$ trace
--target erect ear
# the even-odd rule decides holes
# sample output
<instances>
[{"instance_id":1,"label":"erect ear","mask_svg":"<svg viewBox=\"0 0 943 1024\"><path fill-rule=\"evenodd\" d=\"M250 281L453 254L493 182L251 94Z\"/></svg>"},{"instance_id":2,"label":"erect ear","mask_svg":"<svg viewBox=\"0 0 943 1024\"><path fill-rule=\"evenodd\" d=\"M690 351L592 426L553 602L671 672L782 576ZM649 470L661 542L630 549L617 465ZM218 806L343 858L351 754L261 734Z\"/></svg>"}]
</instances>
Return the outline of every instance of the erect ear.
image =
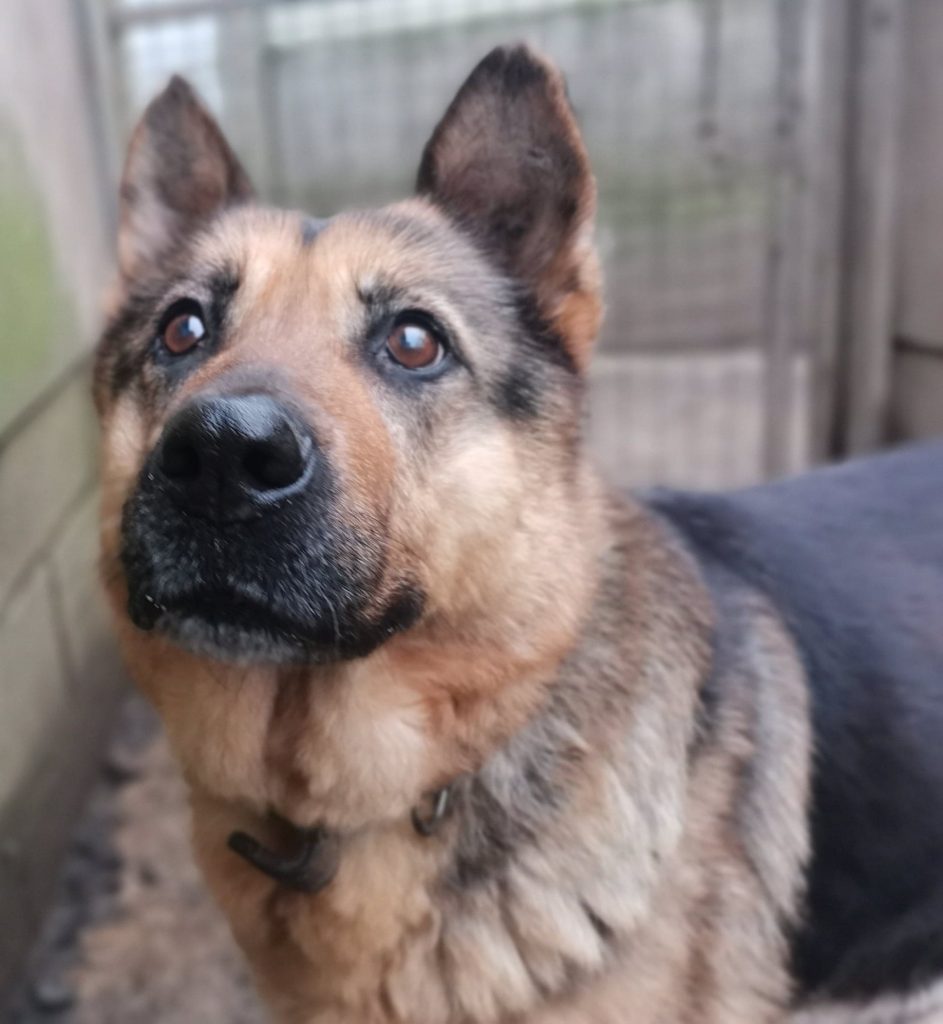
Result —
<instances>
[{"instance_id":1,"label":"erect ear","mask_svg":"<svg viewBox=\"0 0 943 1024\"><path fill-rule=\"evenodd\" d=\"M226 206L252 199L253 191L248 178L224 137L222 131L191 88L183 79L175 75L162 93L149 104L132 134L121 181L118 250L119 266L124 279L131 279L152 269L180 243Z\"/></svg>"},{"instance_id":2,"label":"erect ear","mask_svg":"<svg viewBox=\"0 0 943 1024\"><path fill-rule=\"evenodd\" d=\"M476 238L506 272L530 290L540 314L560 336L577 366L585 369L601 316L598 265L591 235L595 209L595 185L584 146L568 99L563 77L552 65L524 46L496 48L471 72L425 146L416 187Z\"/></svg>"}]
</instances>

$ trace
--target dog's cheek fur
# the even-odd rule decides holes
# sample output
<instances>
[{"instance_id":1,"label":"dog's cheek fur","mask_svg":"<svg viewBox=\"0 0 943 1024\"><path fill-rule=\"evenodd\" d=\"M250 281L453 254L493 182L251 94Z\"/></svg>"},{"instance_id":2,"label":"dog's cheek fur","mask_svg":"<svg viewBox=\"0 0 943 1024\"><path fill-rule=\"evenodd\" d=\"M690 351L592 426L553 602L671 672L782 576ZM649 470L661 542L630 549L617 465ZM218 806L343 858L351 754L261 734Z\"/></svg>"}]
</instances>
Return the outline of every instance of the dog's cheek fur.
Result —
<instances>
[{"instance_id":1,"label":"dog's cheek fur","mask_svg":"<svg viewBox=\"0 0 943 1024\"><path fill-rule=\"evenodd\" d=\"M403 545L424 569L431 614L445 616L459 628L462 613L478 618L489 606L489 597L506 588L501 578L510 568L507 558L520 533L520 519L525 505L515 442L500 424L486 422L480 424L472 437L459 433L422 464L404 465L395 489L395 503L391 520L403 537Z\"/></svg>"},{"instance_id":2,"label":"dog's cheek fur","mask_svg":"<svg viewBox=\"0 0 943 1024\"><path fill-rule=\"evenodd\" d=\"M587 495L587 484L563 459L547 457L534 449L525 434L504 423L485 421L458 434L439 452L432 465L405 470L398 489L402 506L392 520L411 530L404 544L426 568L430 611L459 633L492 620L490 628L503 633L519 613L515 605L526 604L528 614L546 614L567 604L556 585L552 560L580 548L586 528L577 507ZM522 580L528 580L527 597L520 594Z\"/></svg>"},{"instance_id":3,"label":"dog's cheek fur","mask_svg":"<svg viewBox=\"0 0 943 1024\"><path fill-rule=\"evenodd\" d=\"M103 410L101 416L100 469L101 492L100 497L100 573L115 614L119 619L127 615L127 590L120 561L122 520L123 508L134 488L149 447L150 431L140 409L131 397L125 395Z\"/></svg>"}]
</instances>

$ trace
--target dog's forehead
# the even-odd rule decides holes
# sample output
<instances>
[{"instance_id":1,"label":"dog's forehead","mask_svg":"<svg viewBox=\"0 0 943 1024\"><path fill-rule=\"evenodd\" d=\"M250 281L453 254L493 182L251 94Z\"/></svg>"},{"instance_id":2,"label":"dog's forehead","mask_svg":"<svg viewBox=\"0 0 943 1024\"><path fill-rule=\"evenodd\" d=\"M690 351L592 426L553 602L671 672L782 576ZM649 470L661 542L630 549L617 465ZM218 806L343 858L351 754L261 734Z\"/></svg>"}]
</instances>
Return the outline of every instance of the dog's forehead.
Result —
<instances>
[{"instance_id":1,"label":"dog's forehead","mask_svg":"<svg viewBox=\"0 0 943 1024\"><path fill-rule=\"evenodd\" d=\"M471 278L488 287L480 254L444 217L423 200L413 200L375 210L343 213L324 219L296 212L246 208L231 211L202 239L197 262L232 267L239 281L242 302L318 304L324 314L358 304L378 290L398 287L406 291L432 288L444 293L462 294Z\"/></svg>"},{"instance_id":2,"label":"dog's forehead","mask_svg":"<svg viewBox=\"0 0 943 1024\"><path fill-rule=\"evenodd\" d=\"M299 399L331 414L335 423L346 422L355 408L358 435L375 416L363 374L362 340L373 326L396 313L419 309L441 319L466 338L475 338L475 363L482 372L503 360L494 354L500 349L499 309L504 309L502 279L491 270L473 244L441 214L421 199L375 210L344 213L322 220L297 212L250 207L236 208L223 215L199 238L191 254L193 278L212 278L225 268L224 278L234 283L225 297L225 330L219 351L191 374L177 391L175 403L242 372L271 375L273 368Z\"/></svg>"}]
</instances>

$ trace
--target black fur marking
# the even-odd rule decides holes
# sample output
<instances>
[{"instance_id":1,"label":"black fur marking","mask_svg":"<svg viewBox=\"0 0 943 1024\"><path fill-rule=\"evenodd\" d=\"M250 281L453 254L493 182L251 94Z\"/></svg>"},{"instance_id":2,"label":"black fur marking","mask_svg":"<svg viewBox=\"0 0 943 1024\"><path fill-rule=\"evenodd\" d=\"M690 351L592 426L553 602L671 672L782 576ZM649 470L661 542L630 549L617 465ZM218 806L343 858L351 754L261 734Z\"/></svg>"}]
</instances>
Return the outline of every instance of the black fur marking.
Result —
<instances>
[{"instance_id":1,"label":"black fur marking","mask_svg":"<svg viewBox=\"0 0 943 1024\"><path fill-rule=\"evenodd\" d=\"M425 596L422 590L417 586L404 584L389 603L377 626L377 632L386 637L405 631L417 622L421 616L425 603Z\"/></svg>"},{"instance_id":2,"label":"black fur marking","mask_svg":"<svg viewBox=\"0 0 943 1024\"><path fill-rule=\"evenodd\" d=\"M209 282L209 293L210 297L209 316L213 342L212 349L214 353L218 351L224 342L231 302L240 285L239 277L230 267L214 273Z\"/></svg>"},{"instance_id":3,"label":"black fur marking","mask_svg":"<svg viewBox=\"0 0 943 1024\"><path fill-rule=\"evenodd\" d=\"M209 283L209 288L213 303L213 308L220 320L226 311L229 302L239 286L240 282L238 274L231 268L224 268L213 275Z\"/></svg>"},{"instance_id":4,"label":"black fur marking","mask_svg":"<svg viewBox=\"0 0 943 1024\"><path fill-rule=\"evenodd\" d=\"M582 905L587 918L597 935L604 944L610 943L614 937L614 931L592 907L584 901Z\"/></svg>"},{"instance_id":5,"label":"black fur marking","mask_svg":"<svg viewBox=\"0 0 943 1024\"><path fill-rule=\"evenodd\" d=\"M809 679L816 750L811 821L814 852L809 878L807 919L793 940L793 966L803 995L856 1000L918 988L943 976L943 567L943 444L933 443L731 495L658 494L651 503L677 526L704 560L719 562L765 594L780 611L799 646Z\"/></svg>"},{"instance_id":6,"label":"black fur marking","mask_svg":"<svg viewBox=\"0 0 943 1024\"><path fill-rule=\"evenodd\" d=\"M357 291L358 299L370 311L381 316L387 316L402 309L408 302L405 290L394 284L386 282L376 282L368 289L358 286Z\"/></svg>"},{"instance_id":7,"label":"black fur marking","mask_svg":"<svg viewBox=\"0 0 943 1024\"><path fill-rule=\"evenodd\" d=\"M116 398L130 387L133 381L139 378L151 354L150 344L140 344L140 336L148 330L154 318L155 305L159 300L155 295L144 293L135 293L127 300L118 313L107 326L99 343L96 377L96 389Z\"/></svg>"},{"instance_id":8,"label":"black fur marking","mask_svg":"<svg viewBox=\"0 0 943 1024\"><path fill-rule=\"evenodd\" d=\"M544 717L520 733L476 775L460 779L454 786L455 813L459 826L454 858L445 878L448 887L458 893L502 878L510 862L522 846L537 841L538 836L554 822L566 799L566 781L571 774L576 755L570 745L574 729L566 702L555 693L550 700Z\"/></svg>"},{"instance_id":9,"label":"black fur marking","mask_svg":"<svg viewBox=\"0 0 943 1024\"><path fill-rule=\"evenodd\" d=\"M459 890L474 888L502 874L517 847L532 838L532 832L504 806L477 777L460 786L458 791L461 810L461 831L454 861L450 866L446 881L448 885Z\"/></svg>"},{"instance_id":10,"label":"black fur marking","mask_svg":"<svg viewBox=\"0 0 943 1024\"><path fill-rule=\"evenodd\" d=\"M504 415L513 420L524 420L533 418L539 411L539 390L535 376L522 366L512 365L507 372L497 383L493 396L496 407Z\"/></svg>"},{"instance_id":11,"label":"black fur marking","mask_svg":"<svg viewBox=\"0 0 943 1024\"><path fill-rule=\"evenodd\" d=\"M500 415L520 424L539 419L546 408L556 415L561 397L567 396L568 400L578 402L582 400L584 381L564 341L540 314L534 299L518 284L514 294L514 305L518 328L511 336L512 347L507 366L491 384L489 395L491 403ZM579 444L579 431L577 427L570 438L562 441L576 450ZM577 414L573 423L580 422ZM546 417L539 422L547 423Z\"/></svg>"},{"instance_id":12,"label":"black fur marking","mask_svg":"<svg viewBox=\"0 0 943 1024\"><path fill-rule=\"evenodd\" d=\"M711 668L702 681L698 693L698 701L695 714L695 727L687 753L689 762L695 761L705 751L710 749L717 725L717 716L721 701L720 683L729 667L730 655L727 649L727 643L720 636L726 637L726 632L720 633L718 630L712 638Z\"/></svg>"},{"instance_id":13,"label":"black fur marking","mask_svg":"<svg viewBox=\"0 0 943 1024\"><path fill-rule=\"evenodd\" d=\"M519 288L515 304L518 319L521 329L518 341L542 359L564 369L575 378L580 378L579 370L563 339L541 314L533 296L524 289Z\"/></svg>"}]
</instances>

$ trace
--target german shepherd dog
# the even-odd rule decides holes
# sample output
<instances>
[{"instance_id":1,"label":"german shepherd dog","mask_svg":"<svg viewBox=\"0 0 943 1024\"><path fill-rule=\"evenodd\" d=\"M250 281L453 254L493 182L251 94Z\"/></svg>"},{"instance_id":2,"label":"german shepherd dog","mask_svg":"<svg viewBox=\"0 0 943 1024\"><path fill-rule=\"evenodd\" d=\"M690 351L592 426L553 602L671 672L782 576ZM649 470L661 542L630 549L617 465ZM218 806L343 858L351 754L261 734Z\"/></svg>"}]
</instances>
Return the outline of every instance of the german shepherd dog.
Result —
<instances>
[{"instance_id":1,"label":"german shepherd dog","mask_svg":"<svg viewBox=\"0 0 943 1024\"><path fill-rule=\"evenodd\" d=\"M95 391L103 428L103 572L129 668L160 713L191 790L196 856L277 1021L303 1024L771 1024L828 1001L856 1005L929 987L943 970L943 448L928 446L730 495L618 495L601 483L584 451L581 427L587 369L602 310L593 240L595 185L560 73L523 46L492 51L466 80L424 149L415 197L379 210L322 219L261 206L220 130L186 84L176 78L147 110L132 136L121 189L119 296L98 350Z\"/></svg>"}]
</instances>

